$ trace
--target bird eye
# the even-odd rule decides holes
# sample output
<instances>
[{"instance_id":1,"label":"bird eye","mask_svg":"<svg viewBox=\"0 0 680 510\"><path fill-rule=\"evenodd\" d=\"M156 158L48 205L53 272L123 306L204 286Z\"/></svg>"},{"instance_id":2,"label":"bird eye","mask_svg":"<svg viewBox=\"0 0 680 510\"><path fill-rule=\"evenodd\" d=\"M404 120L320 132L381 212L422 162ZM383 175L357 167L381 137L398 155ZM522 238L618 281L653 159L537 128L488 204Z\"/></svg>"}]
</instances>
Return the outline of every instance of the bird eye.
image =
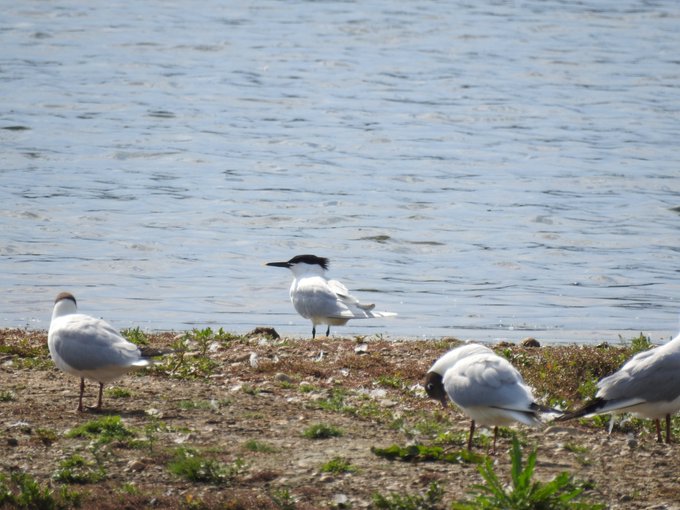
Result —
<instances>
[{"instance_id":1,"label":"bird eye","mask_svg":"<svg viewBox=\"0 0 680 510\"><path fill-rule=\"evenodd\" d=\"M426 391L430 392L431 391L435 388L434 387L433 383L428 383L426 386Z\"/></svg>"}]
</instances>

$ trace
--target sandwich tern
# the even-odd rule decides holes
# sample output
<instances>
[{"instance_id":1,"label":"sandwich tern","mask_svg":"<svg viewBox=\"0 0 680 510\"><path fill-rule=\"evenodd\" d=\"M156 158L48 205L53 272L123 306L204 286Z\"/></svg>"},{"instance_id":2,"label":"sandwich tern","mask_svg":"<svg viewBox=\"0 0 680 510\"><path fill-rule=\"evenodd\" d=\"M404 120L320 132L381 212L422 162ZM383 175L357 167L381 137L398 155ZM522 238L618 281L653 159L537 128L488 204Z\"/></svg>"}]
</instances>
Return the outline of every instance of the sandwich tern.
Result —
<instances>
[{"instance_id":1,"label":"sandwich tern","mask_svg":"<svg viewBox=\"0 0 680 510\"><path fill-rule=\"evenodd\" d=\"M323 324L327 325L326 337L330 334L330 325L344 325L351 319L359 319L396 316L396 313L375 311L375 304L362 304L357 299L350 295L348 289L340 282L336 280L329 280L324 276L329 266L329 259L312 255L298 255L285 262L270 262L265 265L276 267L282 267L290 269L294 276L290 291L290 298L297 312L303 317L312 321L312 339L316 338L316 325Z\"/></svg>"},{"instance_id":2,"label":"sandwich tern","mask_svg":"<svg viewBox=\"0 0 680 510\"><path fill-rule=\"evenodd\" d=\"M661 346L637 354L629 360L616 372L602 379L597 383L598 391L594 399L585 404L582 408L557 418L558 421L609 413L616 414L630 412L644 418L654 419L656 425L657 441L662 442L660 418L665 418L666 443L671 443L671 416L680 410L680 334L671 341Z\"/></svg>"},{"instance_id":3,"label":"sandwich tern","mask_svg":"<svg viewBox=\"0 0 680 510\"><path fill-rule=\"evenodd\" d=\"M429 374L441 375L431 369L428 375L426 390L429 396L440 400L445 408L447 403L444 394L471 419L470 429L467 448L471 450L474 432L477 425L494 427L493 451L495 451L498 431L498 426L503 426L518 422L531 426L540 426L539 412L554 413L559 411L542 406L535 402L531 388L525 384L520 374L513 365L484 346L473 344L468 344L448 353L431 367L436 370L445 369L443 380Z\"/></svg>"},{"instance_id":4,"label":"sandwich tern","mask_svg":"<svg viewBox=\"0 0 680 510\"><path fill-rule=\"evenodd\" d=\"M120 377L131 369L149 366L152 362L148 357L144 356L136 345L130 342L104 320L77 313L76 297L67 292L62 292L56 297L48 334L48 345L51 358L57 367L64 372L80 377L80 390L78 411L83 411L83 396L85 385L85 378L99 383L99 391L97 409L101 409L104 384Z\"/></svg>"}]
</instances>

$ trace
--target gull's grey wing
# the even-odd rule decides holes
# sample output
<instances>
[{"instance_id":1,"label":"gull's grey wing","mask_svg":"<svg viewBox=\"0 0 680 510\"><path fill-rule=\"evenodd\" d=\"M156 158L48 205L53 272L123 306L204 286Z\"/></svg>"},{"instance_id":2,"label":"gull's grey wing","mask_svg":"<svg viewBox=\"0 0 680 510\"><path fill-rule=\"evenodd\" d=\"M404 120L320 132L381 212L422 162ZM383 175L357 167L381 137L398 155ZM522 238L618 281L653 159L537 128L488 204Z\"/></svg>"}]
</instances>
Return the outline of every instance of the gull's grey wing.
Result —
<instances>
[{"instance_id":1,"label":"gull's grey wing","mask_svg":"<svg viewBox=\"0 0 680 510\"><path fill-rule=\"evenodd\" d=\"M494 354L483 353L466 357L457 362L446 374L444 378L444 385L447 392L455 403L462 407L486 406L525 411L529 409L534 400L530 390L524 383L518 371L506 360Z\"/></svg>"},{"instance_id":2,"label":"gull's grey wing","mask_svg":"<svg viewBox=\"0 0 680 510\"><path fill-rule=\"evenodd\" d=\"M54 349L65 362L76 370L95 370L109 366L132 367L142 361L141 354L137 346L129 342L105 321L84 315L75 314L60 318L59 328L55 333Z\"/></svg>"},{"instance_id":3,"label":"gull's grey wing","mask_svg":"<svg viewBox=\"0 0 680 510\"><path fill-rule=\"evenodd\" d=\"M598 384L599 390L596 396L607 400L636 399L649 402L672 401L680 396L680 350L665 350L662 346L658 348L640 353L627 362L619 371L601 380Z\"/></svg>"}]
</instances>

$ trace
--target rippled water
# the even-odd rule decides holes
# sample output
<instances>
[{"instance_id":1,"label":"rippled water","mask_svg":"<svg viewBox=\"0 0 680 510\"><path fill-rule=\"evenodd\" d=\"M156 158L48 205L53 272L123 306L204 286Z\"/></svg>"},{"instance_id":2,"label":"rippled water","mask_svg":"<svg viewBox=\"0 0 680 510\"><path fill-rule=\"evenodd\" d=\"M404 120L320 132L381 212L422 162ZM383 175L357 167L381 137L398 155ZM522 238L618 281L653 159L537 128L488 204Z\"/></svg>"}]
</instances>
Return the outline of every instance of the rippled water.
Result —
<instances>
[{"instance_id":1,"label":"rippled water","mask_svg":"<svg viewBox=\"0 0 680 510\"><path fill-rule=\"evenodd\" d=\"M674 0L476 2L334 1L167 2L0 1L0 143L2 147L0 202L0 280L3 290L0 326L48 327L53 297L61 290L73 291L83 312L104 317L118 326L160 330L211 326L241 333L264 324L290 335L310 335L310 324L295 314L288 300L289 272L262 264L311 252L332 258L331 276L340 279L361 298L400 315L395 319L357 322L335 332L415 337L451 335L481 339L535 337L547 341L613 341L643 331L660 341L678 330L680 283L680 5Z\"/></svg>"}]
</instances>

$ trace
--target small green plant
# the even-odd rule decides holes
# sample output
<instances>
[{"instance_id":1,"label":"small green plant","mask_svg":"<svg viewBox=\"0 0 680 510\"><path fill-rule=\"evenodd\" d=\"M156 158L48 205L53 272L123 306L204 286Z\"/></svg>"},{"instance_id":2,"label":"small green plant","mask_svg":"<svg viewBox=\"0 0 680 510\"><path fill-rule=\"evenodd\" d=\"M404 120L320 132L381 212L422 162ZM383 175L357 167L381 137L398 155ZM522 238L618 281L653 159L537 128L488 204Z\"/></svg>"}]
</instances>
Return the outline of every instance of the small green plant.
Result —
<instances>
[{"instance_id":1,"label":"small green plant","mask_svg":"<svg viewBox=\"0 0 680 510\"><path fill-rule=\"evenodd\" d=\"M194 449L188 448L180 448L175 451L173 459L169 464L168 468L172 473L183 477L192 482L208 483L216 485L225 485L243 471L245 464L241 459L237 459L230 465L223 464L213 459L207 458Z\"/></svg>"},{"instance_id":2,"label":"small green plant","mask_svg":"<svg viewBox=\"0 0 680 510\"><path fill-rule=\"evenodd\" d=\"M460 464L461 463L479 463L483 460L482 456L466 449L454 450L446 450L442 447L438 446L431 446L416 444L403 447L395 444L385 448L372 447L371 450L375 455L392 460L398 460L408 462L443 462Z\"/></svg>"},{"instance_id":3,"label":"small green plant","mask_svg":"<svg viewBox=\"0 0 680 510\"><path fill-rule=\"evenodd\" d=\"M287 487L283 487L271 491L269 494L269 497L279 510L295 510L297 506L295 498Z\"/></svg>"},{"instance_id":4,"label":"small green plant","mask_svg":"<svg viewBox=\"0 0 680 510\"><path fill-rule=\"evenodd\" d=\"M89 484L98 482L104 479L106 475L103 468L85 460L82 456L75 454L70 457L60 462L57 470L54 474L53 478L57 481L64 483L75 484Z\"/></svg>"},{"instance_id":5,"label":"small green plant","mask_svg":"<svg viewBox=\"0 0 680 510\"><path fill-rule=\"evenodd\" d=\"M579 386L577 390L580 397L584 400L588 400L594 398L598 390L597 385L598 379L592 376L591 372L588 372Z\"/></svg>"},{"instance_id":6,"label":"small green plant","mask_svg":"<svg viewBox=\"0 0 680 510\"><path fill-rule=\"evenodd\" d=\"M303 432L303 436L309 439L325 439L342 436L342 431L338 428L331 425L327 425L322 423L318 423L310 426Z\"/></svg>"},{"instance_id":7,"label":"small green plant","mask_svg":"<svg viewBox=\"0 0 680 510\"><path fill-rule=\"evenodd\" d=\"M132 392L128 389L117 387L109 388L105 391L106 396L115 399L128 398L132 396Z\"/></svg>"},{"instance_id":8,"label":"small green plant","mask_svg":"<svg viewBox=\"0 0 680 510\"><path fill-rule=\"evenodd\" d=\"M495 471L491 459L487 459L485 463L477 468L486 483L482 485L473 485L473 499L454 503L451 508L455 510L495 510L500 508L510 510L539 510L543 509L556 510L599 510L604 509L606 505L581 502L576 500L582 493L584 488L575 486L570 475L566 472L562 472L549 482L543 483L532 480L536 463L537 450L533 449L529 455L525 467L522 462L522 454L519 441L513 436L511 455L511 483L508 487L502 483Z\"/></svg>"},{"instance_id":9,"label":"small green plant","mask_svg":"<svg viewBox=\"0 0 680 510\"><path fill-rule=\"evenodd\" d=\"M317 408L328 411L348 413L354 409L344 403L347 396L347 391L340 388L334 388L329 391L329 396L325 399L314 402Z\"/></svg>"},{"instance_id":10,"label":"small green plant","mask_svg":"<svg viewBox=\"0 0 680 510\"><path fill-rule=\"evenodd\" d=\"M35 438L46 446L50 446L52 444L56 441L58 437L56 431L49 429L39 428L35 430Z\"/></svg>"},{"instance_id":11,"label":"small green plant","mask_svg":"<svg viewBox=\"0 0 680 510\"><path fill-rule=\"evenodd\" d=\"M12 473L9 478L4 474L0 473L0 507L5 508L35 509L42 510L62 510L80 506L82 498L80 493L71 490L64 486L56 493L48 486L42 486L28 473L17 471Z\"/></svg>"},{"instance_id":12,"label":"small green plant","mask_svg":"<svg viewBox=\"0 0 680 510\"><path fill-rule=\"evenodd\" d=\"M436 481L431 483L425 493L416 495L404 494L391 494L387 496L375 493L372 498L372 508L383 510L440 510L443 497L443 489Z\"/></svg>"},{"instance_id":13,"label":"small green plant","mask_svg":"<svg viewBox=\"0 0 680 510\"><path fill-rule=\"evenodd\" d=\"M632 338L629 342L630 346L631 354L636 354L640 352L648 350L654 346L651 342L650 337L646 337L642 332L636 337Z\"/></svg>"},{"instance_id":14,"label":"small green plant","mask_svg":"<svg viewBox=\"0 0 680 510\"><path fill-rule=\"evenodd\" d=\"M254 439L250 439L244 443L244 447L248 450L253 452L266 453L273 453L277 451L277 448L266 442L260 441Z\"/></svg>"},{"instance_id":15,"label":"small green plant","mask_svg":"<svg viewBox=\"0 0 680 510\"><path fill-rule=\"evenodd\" d=\"M106 416L101 418L87 422L70 430L66 435L68 438L97 438L99 443L106 444L115 441L126 441L134 437L135 433L126 427L119 416Z\"/></svg>"},{"instance_id":16,"label":"small green plant","mask_svg":"<svg viewBox=\"0 0 680 510\"><path fill-rule=\"evenodd\" d=\"M1 390L0 393L0 402L10 402L15 400L16 399L16 395L11 391L5 390Z\"/></svg>"},{"instance_id":17,"label":"small green plant","mask_svg":"<svg viewBox=\"0 0 680 510\"><path fill-rule=\"evenodd\" d=\"M321 466L321 472L327 473L338 474L357 472L357 468L350 463L347 459L340 457L335 457L329 461L325 463Z\"/></svg>"},{"instance_id":18,"label":"small green plant","mask_svg":"<svg viewBox=\"0 0 680 510\"><path fill-rule=\"evenodd\" d=\"M119 332L129 341L139 346L147 346L149 343L147 336L142 332L138 326L134 328L123 329Z\"/></svg>"},{"instance_id":19,"label":"small green plant","mask_svg":"<svg viewBox=\"0 0 680 510\"><path fill-rule=\"evenodd\" d=\"M384 387L391 388L399 390L403 389L408 386L405 381L398 375L383 375L379 376L377 380L378 384Z\"/></svg>"}]
</instances>

